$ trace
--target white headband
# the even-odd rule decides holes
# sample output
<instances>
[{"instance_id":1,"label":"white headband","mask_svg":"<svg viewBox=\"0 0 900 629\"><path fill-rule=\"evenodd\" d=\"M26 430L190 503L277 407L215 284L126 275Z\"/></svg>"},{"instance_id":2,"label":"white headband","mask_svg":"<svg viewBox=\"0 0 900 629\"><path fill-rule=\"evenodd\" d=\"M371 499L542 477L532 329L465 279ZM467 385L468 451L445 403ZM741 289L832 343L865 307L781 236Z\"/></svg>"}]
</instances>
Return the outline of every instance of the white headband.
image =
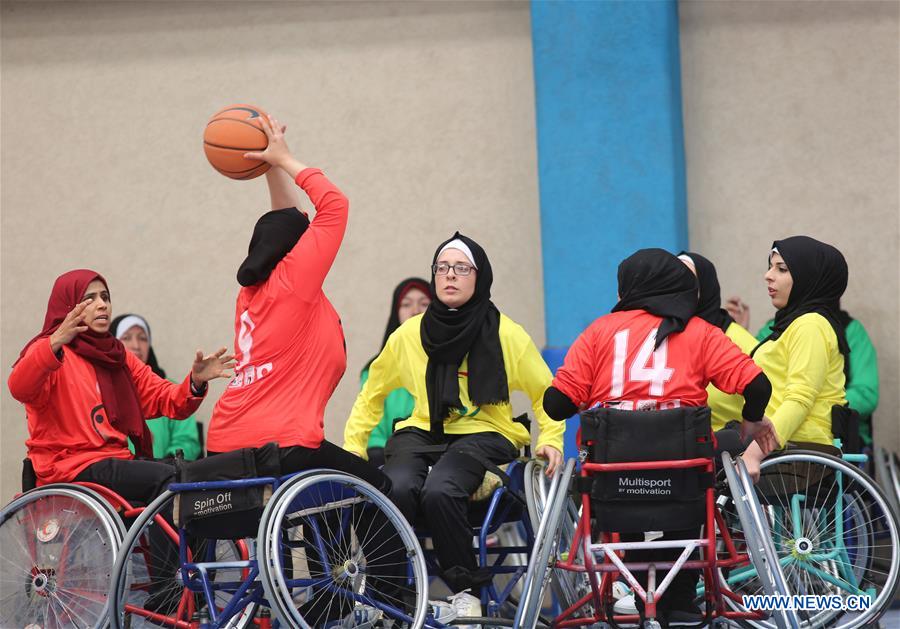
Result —
<instances>
[{"instance_id":1,"label":"white headband","mask_svg":"<svg viewBox=\"0 0 900 629\"><path fill-rule=\"evenodd\" d=\"M477 270L478 268L474 261L474 257L469 247L460 239L454 239L443 246L438 253L438 258L445 251L448 249L456 249L462 252L467 258L472 266Z\"/></svg>"},{"instance_id":2,"label":"white headband","mask_svg":"<svg viewBox=\"0 0 900 629\"><path fill-rule=\"evenodd\" d=\"M120 321L115 331L115 336L117 339L121 339L127 331L136 326L144 330L148 338L149 343L151 340L151 336L148 324L144 319L136 315L128 315Z\"/></svg>"},{"instance_id":3,"label":"white headband","mask_svg":"<svg viewBox=\"0 0 900 629\"><path fill-rule=\"evenodd\" d=\"M679 260L693 267L695 264L693 260L689 255L685 254L680 254L682 255L677 256Z\"/></svg>"}]
</instances>

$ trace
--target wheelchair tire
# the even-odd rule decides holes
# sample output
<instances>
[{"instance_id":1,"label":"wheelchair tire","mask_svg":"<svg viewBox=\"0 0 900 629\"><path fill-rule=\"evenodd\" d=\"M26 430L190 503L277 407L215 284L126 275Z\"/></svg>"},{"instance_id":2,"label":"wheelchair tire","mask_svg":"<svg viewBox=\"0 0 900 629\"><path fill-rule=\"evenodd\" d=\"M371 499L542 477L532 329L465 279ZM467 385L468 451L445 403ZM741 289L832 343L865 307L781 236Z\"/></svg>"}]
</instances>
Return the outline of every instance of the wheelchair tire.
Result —
<instances>
[{"instance_id":1,"label":"wheelchair tire","mask_svg":"<svg viewBox=\"0 0 900 629\"><path fill-rule=\"evenodd\" d=\"M258 538L258 555L261 581L272 610L284 626L318 628L349 617L367 616L367 623L379 615L414 629L424 627L427 611L428 579L424 557L415 533L394 505L371 485L349 474L324 470L312 470L293 477L281 486L268 503L261 520Z\"/></svg>"},{"instance_id":2,"label":"wheelchair tire","mask_svg":"<svg viewBox=\"0 0 900 629\"><path fill-rule=\"evenodd\" d=\"M873 597L868 608L857 613L831 609L798 613L803 628L832 627L843 629L874 626L890 605L897 591L900 568L900 537L897 520L882 490L861 469L834 456L811 451L794 450L768 457L761 466L761 480L754 489L773 536L773 542L786 578L790 593L846 597L851 594L868 593ZM751 578L737 583L732 574L729 587L738 594L758 594L758 582ZM741 625L755 629L768 629L775 626L774 620L763 621L743 620Z\"/></svg>"},{"instance_id":3,"label":"wheelchair tire","mask_svg":"<svg viewBox=\"0 0 900 629\"><path fill-rule=\"evenodd\" d=\"M524 473L524 485L527 508L533 531L536 531L540 523L540 519L548 500L549 482L545 473L546 465L540 460L531 459L526 463Z\"/></svg>"},{"instance_id":4,"label":"wheelchair tire","mask_svg":"<svg viewBox=\"0 0 900 629\"><path fill-rule=\"evenodd\" d=\"M113 629L155 628L191 622L198 600L203 604L205 600L202 594L197 596L184 587L178 561L178 542L165 534L157 520L156 515L171 513L175 495L172 491L166 491L144 509L127 532L114 568L110 588L110 624ZM250 551L245 540L204 540L191 541L192 559L212 551L215 561L241 561ZM222 627L229 629L240 629L252 625L257 605L251 602L235 613ZM213 582L240 582L244 569L231 567L214 569ZM216 592L215 597L217 611L221 611L231 598L230 592ZM164 565L166 573L152 574ZM177 605L183 598L185 605ZM163 546L167 541L172 547ZM214 542L214 550L209 550Z\"/></svg>"},{"instance_id":5,"label":"wheelchair tire","mask_svg":"<svg viewBox=\"0 0 900 629\"><path fill-rule=\"evenodd\" d=\"M548 493L549 501L535 533L535 544L523 586L524 594L517 610L513 626L523 629L534 629L538 623L546 589L552 580L555 570L554 566L559 550L564 518L568 517L567 503L571 503L569 489L575 466L575 459L569 459L561 474L557 474L553 479Z\"/></svg>"},{"instance_id":6,"label":"wheelchair tire","mask_svg":"<svg viewBox=\"0 0 900 629\"><path fill-rule=\"evenodd\" d=\"M0 627L26 626L33 623L46 629L61 627L102 628L107 626L108 598L108 585L116 555L124 534L124 526L110 505L93 490L71 484L58 484L37 488L19 496L0 510Z\"/></svg>"}]
</instances>

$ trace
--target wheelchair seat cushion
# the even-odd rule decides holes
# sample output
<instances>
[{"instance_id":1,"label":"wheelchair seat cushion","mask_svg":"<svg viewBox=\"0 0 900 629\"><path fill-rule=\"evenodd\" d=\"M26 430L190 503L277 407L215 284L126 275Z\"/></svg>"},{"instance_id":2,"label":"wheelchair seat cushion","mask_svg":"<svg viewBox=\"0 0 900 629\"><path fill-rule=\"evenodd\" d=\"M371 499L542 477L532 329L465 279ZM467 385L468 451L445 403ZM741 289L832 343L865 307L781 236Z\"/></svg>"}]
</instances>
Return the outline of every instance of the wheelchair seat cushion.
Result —
<instances>
[{"instance_id":1,"label":"wheelchair seat cushion","mask_svg":"<svg viewBox=\"0 0 900 629\"><path fill-rule=\"evenodd\" d=\"M593 473L589 488L592 498L592 508L600 530L622 532L687 529L702 523L705 515L705 491L713 484L713 477L700 467L682 469L643 470ZM705 407L682 407L659 411L629 411L607 408L592 409L581 414L582 441L589 462L599 463L645 462L693 459L711 459L714 453L709 409Z\"/></svg>"},{"instance_id":2,"label":"wheelchair seat cushion","mask_svg":"<svg viewBox=\"0 0 900 629\"><path fill-rule=\"evenodd\" d=\"M231 539L255 536L262 511L272 492L272 485L228 489L187 491L181 492L176 496L174 514L176 524L185 527L189 533L197 537ZM203 459L188 462L178 459L176 463L178 481L182 483L204 482L280 476L280 452L277 444L271 442L260 448L246 448Z\"/></svg>"},{"instance_id":3,"label":"wheelchair seat cushion","mask_svg":"<svg viewBox=\"0 0 900 629\"><path fill-rule=\"evenodd\" d=\"M470 495L470 502L477 502L489 500L495 491L505 483L502 477L490 470L486 470L481 485ZM497 467L504 473L509 469L509 464L505 464Z\"/></svg>"}]
</instances>

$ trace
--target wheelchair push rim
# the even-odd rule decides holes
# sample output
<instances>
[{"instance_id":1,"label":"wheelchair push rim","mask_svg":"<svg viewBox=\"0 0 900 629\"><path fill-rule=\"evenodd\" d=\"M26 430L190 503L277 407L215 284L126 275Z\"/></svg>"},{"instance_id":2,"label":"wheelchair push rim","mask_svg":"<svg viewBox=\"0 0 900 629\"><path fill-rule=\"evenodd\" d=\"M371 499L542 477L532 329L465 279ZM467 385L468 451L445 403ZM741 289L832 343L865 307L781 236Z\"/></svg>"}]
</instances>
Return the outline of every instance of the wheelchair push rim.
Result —
<instances>
[{"instance_id":1,"label":"wheelchair push rim","mask_svg":"<svg viewBox=\"0 0 900 629\"><path fill-rule=\"evenodd\" d=\"M322 471L292 478L273 495L262 517L259 533L260 578L274 613L285 626L319 627L346 617L363 616L398 620L410 627L424 627L427 610L427 576L423 554L414 532L395 506L382 494L365 481L344 473Z\"/></svg>"}]
</instances>

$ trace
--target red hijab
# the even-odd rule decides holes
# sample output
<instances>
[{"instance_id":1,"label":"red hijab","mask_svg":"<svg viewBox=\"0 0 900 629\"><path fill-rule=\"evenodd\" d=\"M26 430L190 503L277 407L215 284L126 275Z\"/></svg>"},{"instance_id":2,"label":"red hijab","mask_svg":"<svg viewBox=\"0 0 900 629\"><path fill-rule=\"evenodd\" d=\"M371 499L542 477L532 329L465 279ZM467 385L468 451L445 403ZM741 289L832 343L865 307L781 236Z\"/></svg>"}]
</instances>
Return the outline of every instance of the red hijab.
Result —
<instances>
[{"instance_id":1,"label":"red hijab","mask_svg":"<svg viewBox=\"0 0 900 629\"><path fill-rule=\"evenodd\" d=\"M152 438L142 413L136 388L126 363L126 348L111 332L99 334L89 330L78 335L67 345L71 350L91 363L95 370L102 400L111 425L130 437L138 455L152 457ZM106 280L97 272L85 269L78 269L63 274L56 279L49 299L42 331L27 343L19 355L19 361L32 344L41 339L51 336L59 327L70 311L81 302L89 284L96 279L108 286Z\"/></svg>"}]
</instances>

